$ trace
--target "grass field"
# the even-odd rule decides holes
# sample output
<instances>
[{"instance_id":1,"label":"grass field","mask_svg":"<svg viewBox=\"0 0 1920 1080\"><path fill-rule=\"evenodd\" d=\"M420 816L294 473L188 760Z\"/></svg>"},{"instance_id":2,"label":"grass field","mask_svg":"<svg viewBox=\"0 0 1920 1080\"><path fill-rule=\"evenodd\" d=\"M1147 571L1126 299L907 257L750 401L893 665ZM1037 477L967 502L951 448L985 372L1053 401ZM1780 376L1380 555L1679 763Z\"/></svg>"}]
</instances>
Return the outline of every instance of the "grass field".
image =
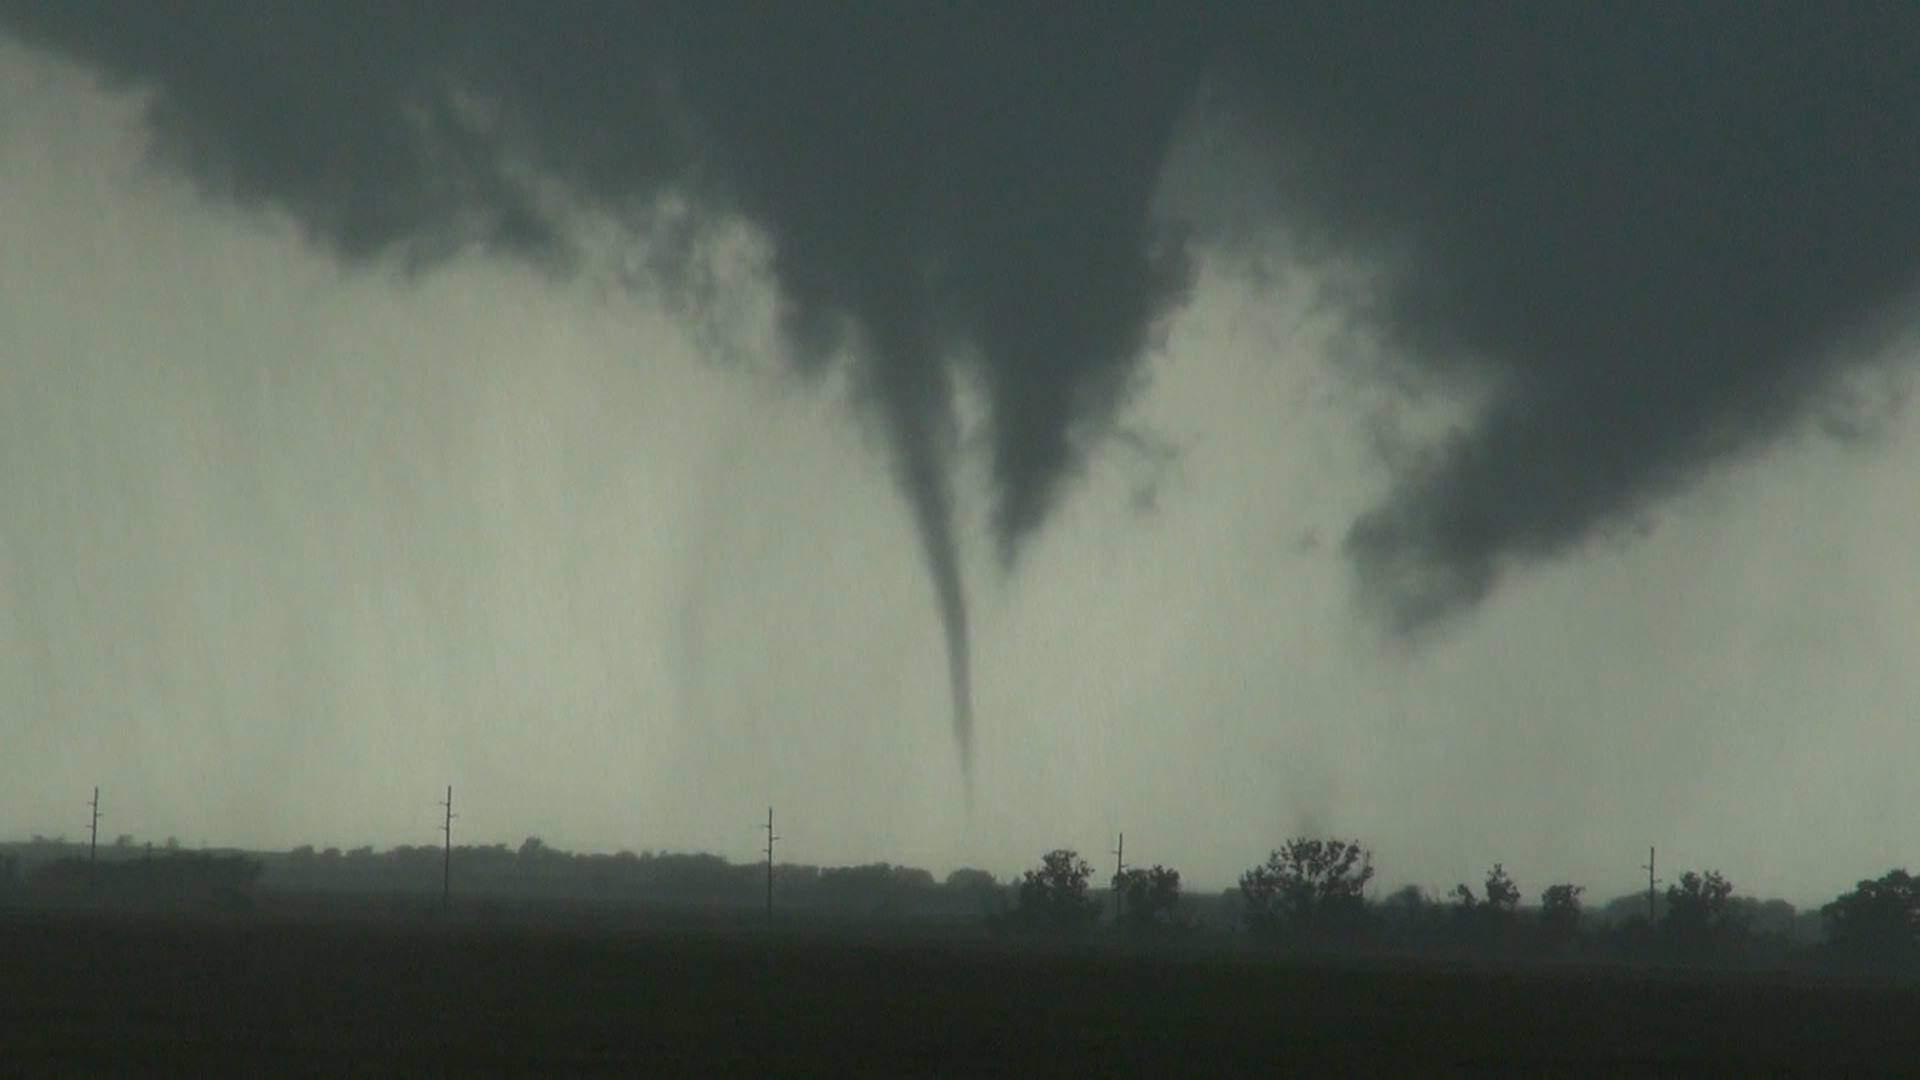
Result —
<instances>
[{"instance_id":1,"label":"grass field","mask_svg":"<svg viewBox=\"0 0 1920 1080\"><path fill-rule=\"evenodd\" d=\"M16 913L0 917L0 1073L271 1069L277 1072L562 1071L941 1074L1332 1071L1877 1072L1920 1069L1920 989L1911 984L1782 976L1553 969L1505 970L1284 960L1240 954L1157 953L1101 948L1038 948L923 936L887 940L821 933L768 934L737 926L658 930L346 920L227 920Z\"/></svg>"}]
</instances>

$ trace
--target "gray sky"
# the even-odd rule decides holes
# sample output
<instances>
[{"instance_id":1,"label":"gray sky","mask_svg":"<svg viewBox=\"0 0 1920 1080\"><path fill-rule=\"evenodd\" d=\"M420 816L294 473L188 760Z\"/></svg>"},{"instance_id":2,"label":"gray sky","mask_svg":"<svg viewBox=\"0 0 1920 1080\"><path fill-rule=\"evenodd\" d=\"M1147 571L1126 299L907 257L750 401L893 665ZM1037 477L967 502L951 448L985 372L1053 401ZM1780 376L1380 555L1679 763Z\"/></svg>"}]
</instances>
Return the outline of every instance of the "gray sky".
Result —
<instances>
[{"instance_id":1,"label":"gray sky","mask_svg":"<svg viewBox=\"0 0 1920 1080\"><path fill-rule=\"evenodd\" d=\"M9 833L79 834L88 788L102 785L110 832L249 845L425 843L449 781L469 839L752 854L756 814L776 804L791 858L1018 869L1058 844L1098 853L1124 828L1130 852L1220 888L1290 833L1332 831L1370 842L1385 881L1444 886L1504 861L1528 891L1571 878L1600 898L1630 889L1648 842L1669 866L1719 867L1743 890L1812 902L1912 858L1920 612L1920 420L1904 405L1915 349L1912 205L1895 205L1915 110L1896 37L1813 98L1774 95L1826 118L1801 155L1745 103L1695 105L1788 164L1710 153L1650 171L1617 163L1696 129L1641 115L1660 82L1596 105L1595 137L1534 137L1565 168L1524 169L1481 133L1459 160L1508 160L1506 174L1463 167L1357 90L1237 76L1247 57L1171 42L1132 100L1073 113L1135 31L1092 42L1080 78L1023 89L1127 145L1128 182L1089 180L1109 158L1050 149L1078 128L1017 124L1015 165L1060 166L1026 203L992 204L1001 179L966 147L994 125L962 116L928 169L812 202L753 100L701 99L727 201L704 200L669 154L611 162L527 140L496 160L460 142L510 125L461 120L395 169L350 127L312 175L270 169L257 118L212 108L232 70L24 19L0 44L0 819ZM975 724L972 814L950 727L949 639L927 571L947 543L963 598ZM1472 118L1473 89L1372 29L1370 60ZM1013 230L965 247L974 222L1057 223L1091 190L1091 216L1035 248ZM866 199L915 240L879 248L834 232ZM532 99L563 139L591 88ZM1593 238L1655 204L1682 224L1620 226L1638 246L1619 252ZM510 109L525 86L503 76L497 101L447 93L448 109ZM1548 196L1617 166L1622 196ZM1790 26L1755 29L1751 56L1769 60ZM1729 52L1729 85L1772 87ZM357 76L320 63L316 94ZM853 329L808 347L809 320ZM860 136L885 118L820 124ZM1762 269L1703 258L1726 247Z\"/></svg>"}]
</instances>

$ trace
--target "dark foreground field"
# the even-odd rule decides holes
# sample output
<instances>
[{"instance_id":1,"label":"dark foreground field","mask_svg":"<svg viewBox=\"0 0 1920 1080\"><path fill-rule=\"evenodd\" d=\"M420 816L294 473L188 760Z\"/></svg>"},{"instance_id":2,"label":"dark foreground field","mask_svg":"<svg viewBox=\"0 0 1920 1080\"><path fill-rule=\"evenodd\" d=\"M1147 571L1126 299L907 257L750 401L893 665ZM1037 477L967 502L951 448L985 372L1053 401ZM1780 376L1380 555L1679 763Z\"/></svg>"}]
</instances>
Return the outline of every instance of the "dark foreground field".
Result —
<instances>
[{"instance_id":1,"label":"dark foreground field","mask_svg":"<svg viewBox=\"0 0 1920 1080\"><path fill-rule=\"evenodd\" d=\"M610 1071L926 1074L1337 1071L1882 1072L1920 1069L1920 996L1912 985L1763 976L1688 976L1612 971L1496 971L1270 961L1262 958L1016 948L957 941L877 941L816 934L773 937L727 928L663 932L327 921L202 921L13 914L0 917L0 1072L243 1069L277 1072Z\"/></svg>"}]
</instances>

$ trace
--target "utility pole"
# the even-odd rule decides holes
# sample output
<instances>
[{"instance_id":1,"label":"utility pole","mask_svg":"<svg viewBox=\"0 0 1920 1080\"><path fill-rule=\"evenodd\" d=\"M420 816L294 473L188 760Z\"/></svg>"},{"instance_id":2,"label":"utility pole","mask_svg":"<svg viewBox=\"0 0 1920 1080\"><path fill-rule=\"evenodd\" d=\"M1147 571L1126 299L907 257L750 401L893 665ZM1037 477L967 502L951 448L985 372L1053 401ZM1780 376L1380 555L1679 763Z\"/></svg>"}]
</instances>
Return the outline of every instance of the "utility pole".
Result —
<instances>
[{"instance_id":1,"label":"utility pole","mask_svg":"<svg viewBox=\"0 0 1920 1080\"><path fill-rule=\"evenodd\" d=\"M441 804L445 812L443 823L443 910L450 910L450 866L451 844L451 822L456 816L452 809L452 789L450 784L447 788L445 801Z\"/></svg>"},{"instance_id":2,"label":"utility pole","mask_svg":"<svg viewBox=\"0 0 1920 1080\"><path fill-rule=\"evenodd\" d=\"M770 926L773 918L773 868L774 844L778 838L774 831L774 815L773 808L769 807L767 821L764 827L767 837L765 852L766 864L766 916Z\"/></svg>"},{"instance_id":3,"label":"utility pole","mask_svg":"<svg viewBox=\"0 0 1920 1080\"><path fill-rule=\"evenodd\" d=\"M1115 917L1117 922L1123 915L1124 891L1122 887L1122 876L1125 870L1124 855L1124 832L1118 834L1116 847L1112 852L1116 858L1116 867L1114 875Z\"/></svg>"},{"instance_id":4,"label":"utility pole","mask_svg":"<svg viewBox=\"0 0 1920 1080\"><path fill-rule=\"evenodd\" d=\"M1648 873L1648 923L1651 931L1656 919L1655 907L1656 903L1656 885L1659 883L1655 876L1655 847L1649 846L1649 862L1643 867Z\"/></svg>"},{"instance_id":5,"label":"utility pole","mask_svg":"<svg viewBox=\"0 0 1920 1080\"><path fill-rule=\"evenodd\" d=\"M100 818L99 803L99 789L97 785L93 788L91 803L89 858L89 889L94 888L97 882L97 831Z\"/></svg>"}]
</instances>

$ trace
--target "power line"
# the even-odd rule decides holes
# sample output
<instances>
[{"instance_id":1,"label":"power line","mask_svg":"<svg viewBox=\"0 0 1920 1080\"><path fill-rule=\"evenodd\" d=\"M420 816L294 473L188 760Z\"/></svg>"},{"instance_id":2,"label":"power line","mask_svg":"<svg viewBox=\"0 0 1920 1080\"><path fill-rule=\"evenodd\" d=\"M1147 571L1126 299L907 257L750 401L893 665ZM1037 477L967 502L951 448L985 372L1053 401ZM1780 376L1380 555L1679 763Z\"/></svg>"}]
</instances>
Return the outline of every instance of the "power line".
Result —
<instances>
[{"instance_id":1,"label":"power line","mask_svg":"<svg viewBox=\"0 0 1920 1080\"><path fill-rule=\"evenodd\" d=\"M452 789L450 784L446 790L446 796L444 802L440 804L445 810L443 825L443 910L450 910L450 867L451 845L451 823L457 815L453 812Z\"/></svg>"},{"instance_id":2,"label":"power line","mask_svg":"<svg viewBox=\"0 0 1920 1080\"><path fill-rule=\"evenodd\" d=\"M99 787L95 785L91 801L89 856L89 890L93 889L97 883L97 846L98 826L101 816L99 808Z\"/></svg>"},{"instance_id":3,"label":"power line","mask_svg":"<svg viewBox=\"0 0 1920 1080\"><path fill-rule=\"evenodd\" d=\"M1655 877L1655 847L1649 846L1649 862L1642 867L1648 874L1648 890L1647 895L1649 928L1656 922L1656 887L1661 881Z\"/></svg>"},{"instance_id":4,"label":"power line","mask_svg":"<svg viewBox=\"0 0 1920 1080\"><path fill-rule=\"evenodd\" d=\"M768 810L767 822L763 828L767 837L765 850L766 872L765 892L766 912L767 921L771 924L773 916L773 863L775 841L779 839L774 832L774 812L771 805Z\"/></svg>"}]
</instances>

